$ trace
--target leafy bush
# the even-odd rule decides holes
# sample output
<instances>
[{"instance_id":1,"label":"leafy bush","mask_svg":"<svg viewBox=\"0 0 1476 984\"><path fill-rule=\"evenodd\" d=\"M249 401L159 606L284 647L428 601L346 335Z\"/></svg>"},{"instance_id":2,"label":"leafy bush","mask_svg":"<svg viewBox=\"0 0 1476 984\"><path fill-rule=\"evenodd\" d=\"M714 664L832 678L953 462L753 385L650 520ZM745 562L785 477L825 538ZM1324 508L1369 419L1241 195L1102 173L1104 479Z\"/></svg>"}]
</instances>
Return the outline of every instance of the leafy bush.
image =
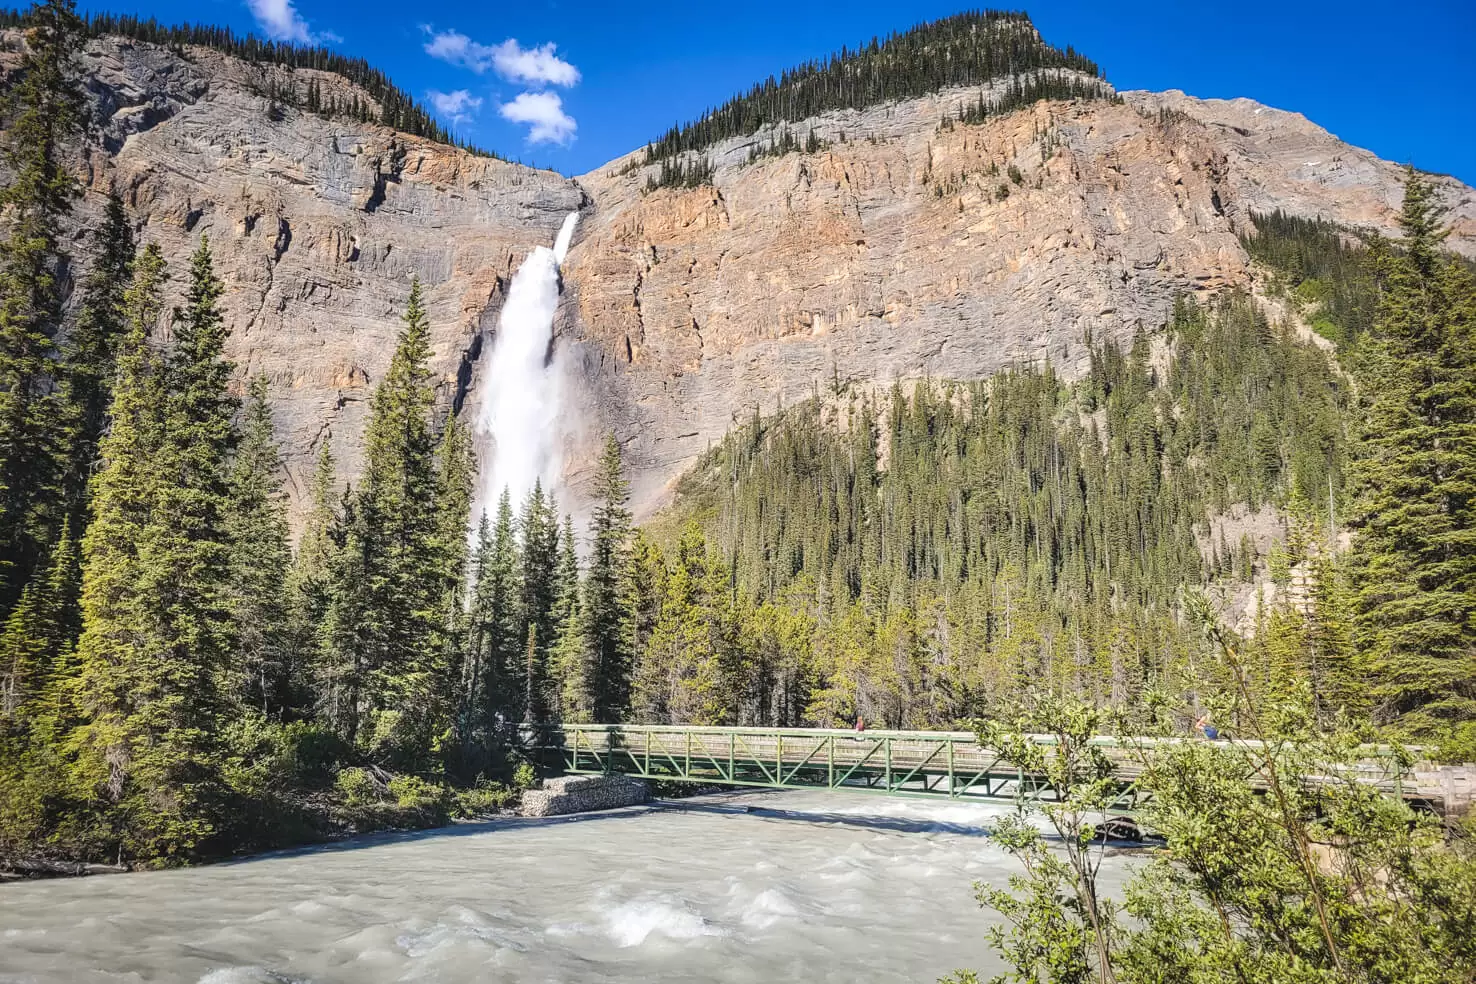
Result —
<instances>
[{"instance_id":1,"label":"leafy bush","mask_svg":"<svg viewBox=\"0 0 1476 984\"><path fill-rule=\"evenodd\" d=\"M1376 755L1353 729L1320 730L1306 694L1257 695L1241 661L1238 643L1194 605L1192 612L1205 621L1231 683L1216 714L1236 719L1251 741L1201 741L1149 743L1119 735L1119 746L1136 767L1142 825L1163 837L1167 848L1136 868L1120 903L1104 897L1098 874L1107 846L1094 835L1114 810L1117 765L1091 739L1110 723L1095 707L1047 696L1011 727L984 726L980 741L1029 772L1044 774L1062 795L1058 802L1024 803L994 831L996 838L1024 867L1005 887L976 884L978 900L1006 917L989 938L1011 969L995 981L1148 984L1231 982L1239 984L1421 982L1438 984L1476 981L1476 847L1459 824L1449 828L1368 782L1379 762L1387 777L1408 770L1413 758L1398 748L1386 757ZM1049 841L1026 811L1042 814L1055 835ZM956 984L977 984L978 976L965 970L948 979Z\"/></svg>"},{"instance_id":2,"label":"leafy bush","mask_svg":"<svg viewBox=\"0 0 1476 984\"><path fill-rule=\"evenodd\" d=\"M529 762L523 761L516 766L513 773L512 783L514 788L521 791L535 787L539 782L533 765Z\"/></svg>"},{"instance_id":3,"label":"leafy bush","mask_svg":"<svg viewBox=\"0 0 1476 984\"><path fill-rule=\"evenodd\" d=\"M341 770L336 777L335 787L347 806L354 807L366 806L379 803L379 787L369 772L363 768L349 767Z\"/></svg>"},{"instance_id":4,"label":"leafy bush","mask_svg":"<svg viewBox=\"0 0 1476 984\"><path fill-rule=\"evenodd\" d=\"M455 793L452 809L453 815L460 818L474 818L492 815L514 806L519 802L521 789L511 789L499 783L483 780L471 789L460 790Z\"/></svg>"},{"instance_id":5,"label":"leafy bush","mask_svg":"<svg viewBox=\"0 0 1476 984\"><path fill-rule=\"evenodd\" d=\"M388 784L389 794L395 798L397 805L412 808L444 808L451 796L450 790L445 786L413 775L400 775L392 778Z\"/></svg>"}]
</instances>

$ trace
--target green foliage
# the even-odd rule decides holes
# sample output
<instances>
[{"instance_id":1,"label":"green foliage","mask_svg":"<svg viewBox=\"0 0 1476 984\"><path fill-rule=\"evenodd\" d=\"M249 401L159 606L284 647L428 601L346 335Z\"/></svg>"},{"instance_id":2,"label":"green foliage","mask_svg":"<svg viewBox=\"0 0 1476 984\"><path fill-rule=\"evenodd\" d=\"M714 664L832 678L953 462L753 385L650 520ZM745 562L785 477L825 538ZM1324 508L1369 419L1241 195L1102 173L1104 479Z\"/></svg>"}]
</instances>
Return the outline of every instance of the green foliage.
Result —
<instances>
[{"instance_id":1,"label":"green foliage","mask_svg":"<svg viewBox=\"0 0 1476 984\"><path fill-rule=\"evenodd\" d=\"M354 767L346 767L338 772L334 785L348 807L361 807L378 802L379 796L378 786L370 772L364 768Z\"/></svg>"},{"instance_id":2,"label":"green foliage","mask_svg":"<svg viewBox=\"0 0 1476 984\"><path fill-rule=\"evenodd\" d=\"M338 795L340 818L358 833L388 829L418 829L443 825L450 820L455 799L454 793L443 784L408 774L382 776L369 768L347 767L339 771L335 779L335 790Z\"/></svg>"},{"instance_id":3,"label":"green foliage","mask_svg":"<svg viewBox=\"0 0 1476 984\"><path fill-rule=\"evenodd\" d=\"M710 159L704 156L696 156L689 158L681 157L661 160L659 170L654 174L649 176L643 190L644 195L661 188L680 188L689 189L711 184L714 171Z\"/></svg>"},{"instance_id":4,"label":"green foliage","mask_svg":"<svg viewBox=\"0 0 1476 984\"><path fill-rule=\"evenodd\" d=\"M942 727L1002 710L1028 686L1041 683L1127 707L1152 688L1181 686L1198 645L1177 620L1181 586L1221 584L1264 568L1254 551L1215 541L1209 519L1236 506L1321 501L1340 495L1344 386L1326 354L1268 323L1248 298L1230 297L1208 308L1180 304L1163 341L1140 337L1128 351L1094 346L1087 379L1066 385L1048 369L1008 372L979 384L924 383L879 397L843 391L830 401L811 401L739 430L703 459L681 487L677 516L701 517L706 544L684 540L682 560L670 570L657 628L637 662L638 720L671 720L672 680L699 681L723 706L703 712L707 721L835 724L861 717L892 727ZM707 558L723 558L710 580Z\"/></svg>"},{"instance_id":5,"label":"green foliage","mask_svg":"<svg viewBox=\"0 0 1476 984\"><path fill-rule=\"evenodd\" d=\"M274 435L266 379L258 376L251 384L240 445L232 465L224 528L230 544L228 590L235 654L233 670L239 675L231 689L233 698L266 714L279 716L305 699L302 671L290 646L286 584L291 561L288 526L281 478L282 464Z\"/></svg>"},{"instance_id":6,"label":"green foliage","mask_svg":"<svg viewBox=\"0 0 1476 984\"><path fill-rule=\"evenodd\" d=\"M204 848L216 832L225 792L220 776L217 734L225 699L219 688L231 631L223 602L228 550L221 522L232 403L226 389L230 368L219 356L224 334L214 305L219 292L203 242L193 261L188 310L176 313L177 349L164 361L151 352L146 336L160 321L165 264L154 246L145 249L126 299L130 319L113 396L112 425L101 446L103 465L95 484L93 521L85 536L82 590L83 631L79 644L78 702L86 719L69 741L75 755L71 793L108 818L98 836L126 856L179 857Z\"/></svg>"},{"instance_id":7,"label":"green foliage","mask_svg":"<svg viewBox=\"0 0 1476 984\"><path fill-rule=\"evenodd\" d=\"M446 542L447 512L459 512L465 497L465 476L444 475L438 465L432 415L434 392L429 373L429 326L418 281L413 282L399 341L385 377L374 393L365 442L365 465L361 488L344 515L343 558L336 571L329 621L343 634L330 638L326 670L345 691L340 701L342 735L385 764L405 768L428 768L450 723L449 693L448 578L460 578L453 553L462 546ZM461 468L465 439L452 435L443 459L446 467Z\"/></svg>"},{"instance_id":8,"label":"green foliage","mask_svg":"<svg viewBox=\"0 0 1476 984\"><path fill-rule=\"evenodd\" d=\"M748 159L749 164L771 157L782 157L790 153L801 152L808 154L815 154L831 146L831 141L819 137L812 126L805 140L801 141L793 136L788 126L780 126L778 133L771 136L767 144L756 143L750 147Z\"/></svg>"},{"instance_id":9,"label":"green foliage","mask_svg":"<svg viewBox=\"0 0 1476 984\"><path fill-rule=\"evenodd\" d=\"M299 667L300 683L312 692L312 701L305 695L296 703L321 705L319 699L324 691L323 660L328 644L325 634L333 599L333 571L339 560L334 537L339 530L341 517L337 509L335 467L330 440L324 440L319 449L309 493L310 506L285 585L287 609L287 644ZM309 710L322 713L327 708L312 705ZM330 720L338 716L327 714Z\"/></svg>"},{"instance_id":10,"label":"green foliage","mask_svg":"<svg viewBox=\"0 0 1476 984\"><path fill-rule=\"evenodd\" d=\"M469 788L456 791L451 809L453 817L474 819L497 815L517 805L520 800L520 790L507 788L501 784L484 780Z\"/></svg>"},{"instance_id":11,"label":"green foliage","mask_svg":"<svg viewBox=\"0 0 1476 984\"><path fill-rule=\"evenodd\" d=\"M766 126L799 121L835 109L855 109L920 96L948 87L977 84L1007 76L1032 77L1047 69L1068 69L1091 76L1099 75L1097 66L1070 48L1059 49L1044 43L1025 13L987 10L954 14L851 49L844 48L827 59L808 62L765 80L687 125L675 126L647 149L646 164L677 157L686 151L699 151L730 137L751 135Z\"/></svg>"},{"instance_id":12,"label":"green foliage","mask_svg":"<svg viewBox=\"0 0 1476 984\"><path fill-rule=\"evenodd\" d=\"M6 94L6 123L0 157L11 180L0 192L0 207L6 211L8 236L0 245L0 610L9 610L54 538L64 514L68 415L62 393L53 386L55 342L61 327L65 256L60 243L60 223L80 189L65 160L66 142L82 128L82 101L72 70L80 28L71 0L46 0L32 8L16 82Z\"/></svg>"},{"instance_id":13,"label":"green foliage","mask_svg":"<svg viewBox=\"0 0 1476 984\"><path fill-rule=\"evenodd\" d=\"M498 715L520 709L524 693L522 682L522 644L526 638L521 615L521 561L510 497L505 488L499 498L495 526L491 526L485 513L481 518L470 576L471 606L462 676L462 706L457 720L463 743L463 758L469 762L476 756L488 757L501 737L497 734Z\"/></svg>"},{"instance_id":14,"label":"green foliage","mask_svg":"<svg viewBox=\"0 0 1476 984\"><path fill-rule=\"evenodd\" d=\"M125 328L123 296L129 281L135 250L132 232L121 200L115 193L109 196L102 225L93 233L97 251L92 267L82 285L81 306L64 355L63 392L72 437L65 482L66 495L78 528L85 524L88 483L106 421L113 377L116 370L116 351Z\"/></svg>"},{"instance_id":15,"label":"green foliage","mask_svg":"<svg viewBox=\"0 0 1476 984\"><path fill-rule=\"evenodd\" d=\"M998 982L1077 981L1165 984L1169 982L1458 982L1476 974L1476 849L1457 829L1452 839L1437 821L1380 792L1374 780L1409 767L1409 757L1397 748L1382 757L1361 742L1358 730L1319 727L1304 696L1295 691L1263 692L1255 688L1239 642L1216 626L1206 602L1190 606L1207 627L1229 685L1217 704L1251 741L1155 743L1119 735L1120 753L1136 766L1144 799L1138 823L1162 836L1165 846L1135 870L1118 904L1104 899L1099 876L1103 845L1092 838L1107 809L1102 774L1113 767L1090 741L1102 723L1088 706L1050 699L1006 727L985 727L980 740L1030 769L1048 769L1065 794L1059 804L1026 805L1000 827L999 840L1024 868L1005 889L979 885L979 900L1007 918L990 936L1010 969ZM1048 847L1028 814L1039 811L1059 838L1058 849ZM950 980L978 981L963 971Z\"/></svg>"},{"instance_id":16,"label":"green foliage","mask_svg":"<svg viewBox=\"0 0 1476 984\"><path fill-rule=\"evenodd\" d=\"M1277 275L1271 287L1301 308L1315 330L1344 349L1355 343L1371 325L1377 293L1376 267L1380 253L1388 247L1376 237L1368 247L1352 231L1328 222L1289 215L1278 209L1271 213L1254 215L1255 234L1242 233L1241 244L1252 257L1268 265Z\"/></svg>"},{"instance_id":17,"label":"green foliage","mask_svg":"<svg viewBox=\"0 0 1476 984\"><path fill-rule=\"evenodd\" d=\"M1407 178L1400 249L1384 255L1379 272L1384 282L1373 324L1360 347L1358 371L1361 387L1353 471L1355 492L1353 526L1357 533L1352 556L1355 641L1373 659L1379 715L1408 734L1435 740L1476 720L1476 494L1476 282L1466 265L1439 254L1441 216L1429 184L1411 169Z\"/></svg>"},{"instance_id":18,"label":"green foliage","mask_svg":"<svg viewBox=\"0 0 1476 984\"><path fill-rule=\"evenodd\" d=\"M443 143L453 144L479 156L499 156L455 138L414 98L362 58L351 58L326 47L265 40L252 35L240 37L228 28L201 24L163 25L153 18L142 19L131 14L94 13L76 26L89 37L118 36L179 49L191 44L213 49L255 65L314 70L336 74L362 89L369 100L322 99L320 83L310 77L285 88L272 86L266 94L276 101L326 116L377 123ZM38 22L37 7L27 12L0 9L0 27L28 27Z\"/></svg>"},{"instance_id":19,"label":"green foliage","mask_svg":"<svg viewBox=\"0 0 1476 984\"><path fill-rule=\"evenodd\" d=\"M591 715L595 722L617 722L625 717L631 705L630 684L633 656L633 576L630 546L632 517L627 507L629 488L623 474L621 448L612 434L607 437L594 484L595 506L590 526L592 540L587 574L583 583L582 626L586 642L587 662L583 670Z\"/></svg>"},{"instance_id":20,"label":"green foliage","mask_svg":"<svg viewBox=\"0 0 1476 984\"><path fill-rule=\"evenodd\" d=\"M552 497L545 495L540 482L535 485L516 522L519 534L520 585L519 622L516 637L521 645L517 674L517 695L512 706L517 720L535 722L548 721L559 698L550 667L550 651L557 637L560 592L559 565L559 519Z\"/></svg>"},{"instance_id":21,"label":"green foliage","mask_svg":"<svg viewBox=\"0 0 1476 984\"><path fill-rule=\"evenodd\" d=\"M1029 74L1014 73L1009 85L1002 93L986 95L982 92L974 103L967 104L959 113L958 121L967 124L979 124L991 117L1000 117L1042 100L1112 100L1117 98L1105 84L1056 71L1039 71ZM1016 185L1023 184L1023 175L1011 164L1008 175Z\"/></svg>"}]
</instances>

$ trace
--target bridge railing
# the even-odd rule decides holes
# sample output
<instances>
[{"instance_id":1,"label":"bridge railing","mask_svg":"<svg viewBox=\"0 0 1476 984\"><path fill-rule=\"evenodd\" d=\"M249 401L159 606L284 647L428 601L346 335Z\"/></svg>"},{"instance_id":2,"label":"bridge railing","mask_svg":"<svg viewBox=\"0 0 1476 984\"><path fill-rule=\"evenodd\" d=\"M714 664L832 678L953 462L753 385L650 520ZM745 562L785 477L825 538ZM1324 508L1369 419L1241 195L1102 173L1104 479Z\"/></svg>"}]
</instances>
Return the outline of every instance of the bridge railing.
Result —
<instances>
[{"instance_id":1,"label":"bridge railing","mask_svg":"<svg viewBox=\"0 0 1476 984\"><path fill-rule=\"evenodd\" d=\"M852 788L894 793L919 793L961 798L1057 800L1059 794L1044 777L1030 774L995 750L982 746L973 732L936 732L661 725L554 724L522 726L525 748L546 768L575 773L620 773L651 779L766 788ZM1393 795L1434 801L1447 798L1444 790L1427 789L1419 768L1407 772L1395 765L1393 747L1367 745L1365 761L1328 770L1328 782L1354 777ZM1118 809L1131 810L1141 798L1137 786L1143 750L1204 740L1188 738L1136 738L1123 741L1104 736L1092 740L1116 764L1119 783ZM1236 740L1235 745L1246 750L1259 750L1260 743ZM1030 736L1041 744L1055 743L1051 735Z\"/></svg>"}]
</instances>

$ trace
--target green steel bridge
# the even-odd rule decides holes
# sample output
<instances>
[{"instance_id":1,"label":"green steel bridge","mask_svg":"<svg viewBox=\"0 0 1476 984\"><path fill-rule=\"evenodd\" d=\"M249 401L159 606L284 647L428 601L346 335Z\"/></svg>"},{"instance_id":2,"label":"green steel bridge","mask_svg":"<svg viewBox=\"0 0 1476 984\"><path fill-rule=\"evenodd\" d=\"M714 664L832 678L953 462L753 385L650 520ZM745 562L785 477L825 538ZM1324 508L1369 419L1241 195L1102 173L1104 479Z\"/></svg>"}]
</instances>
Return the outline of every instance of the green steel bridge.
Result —
<instances>
[{"instance_id":1,"label":"green steel bridge","mask_svg":"<svg viewBox=\"0 0 1476 984\"><path fill-rule=\"evenodd\" d=\"M1031 774L980 743L972 732L927 732L634 725L565 724L532 727L524 743L546 769L578 774L621 774L645 779L779 789L848 789L1006 802L1059 800L1059 793L1044 776ZM1388 757L1371 748L1368 762L1355 768L1360 777L1394 795L1444 811L1470 808L1474 768L1419 766L1407 773L1394 770ZM1094 740L1118 766L1119 785L1111 810L1132 814L1140 802L1137 765L1129 746L1107 737ZM1135 739L1134 746L1155 740Z\"/></svg>"}]
</instances>

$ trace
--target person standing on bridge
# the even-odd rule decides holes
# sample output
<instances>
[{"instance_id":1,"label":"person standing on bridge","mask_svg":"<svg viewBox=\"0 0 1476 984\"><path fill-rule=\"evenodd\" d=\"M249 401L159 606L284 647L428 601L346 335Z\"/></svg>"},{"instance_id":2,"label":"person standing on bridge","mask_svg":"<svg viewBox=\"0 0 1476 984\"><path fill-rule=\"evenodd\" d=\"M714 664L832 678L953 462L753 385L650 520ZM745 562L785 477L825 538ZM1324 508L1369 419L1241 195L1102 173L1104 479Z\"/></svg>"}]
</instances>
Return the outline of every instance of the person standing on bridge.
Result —
<instances>
[{"instance_id":1,"label":"person standing on bridge","mask_svg":"<svg viewBox=\"0 0 1476 984\"><path fill-rule=\"evenodd\" d=\"M1194 726L1195 731L1201 734L1207 739L1212 740L1216 740L1220 737L1218 729L1213 726L1209 721L1209 714L1206 712L1197 719Z\"/></svg>"},{"instance_id":2,"label":"person standing on bridge","mask_svg":"<svg viewBox=\"0 0 1476 984\"><path fill-rule=\"evenodd\" d=\"M858 715L856 719L854 730L859 733L865 731L865 722L862 716Z\"/></svg>"}]
</instances>

